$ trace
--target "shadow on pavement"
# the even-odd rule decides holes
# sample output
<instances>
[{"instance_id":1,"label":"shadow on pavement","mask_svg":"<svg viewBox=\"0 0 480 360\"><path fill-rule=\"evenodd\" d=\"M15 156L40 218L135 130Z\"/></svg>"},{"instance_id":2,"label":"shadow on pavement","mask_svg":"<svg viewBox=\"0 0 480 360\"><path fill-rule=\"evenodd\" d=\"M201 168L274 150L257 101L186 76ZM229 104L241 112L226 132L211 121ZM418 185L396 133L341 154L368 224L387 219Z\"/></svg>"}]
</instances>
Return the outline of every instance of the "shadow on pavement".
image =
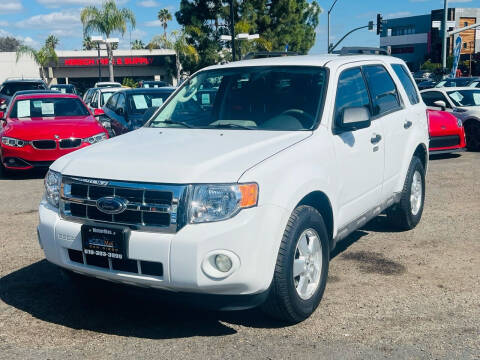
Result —
<instances>
[{"instance_id":1,"label":"shadow on pavement","mask_svg":"<svg viewBox=\"0 0 480 360\"><path fill-rule=\"evenodd\" d=\"M175 297L156 290L120 285L93 279L94 284L89 291L82 292L81 287L76 287L62 276L58 268L44 259L0 278L0 299L9 305L26 312L38 319L74 329L88 330L108 334L153 339L183 338L195 336L222 336L235 334L236 330L228 325L228 323L257 328L275 328L286 325L269 319L259 309L231 312L218 312L201 309L178 303Z\"/></svg>"},{"instance_id":2,"label":"shadow on pavement","mask_svg":"<svg viewBox=\"0 0 480 360\"><path fill-rule=\"evenodd\" d=\"M37 169L22 171L18 171L14 172L10 171L6 172L2 169L0 169L0 180L26 180L39 179L44 178L46 174L48 169Z\"/></svg>"},{"instance_id":3,"label":"shadow on pavement","mask_svg":"<svg viewBox=\"0 0 480 360\"><path fill-rule=\"evenodd\" d=\"M431 154L429 157L430 160L437 160L452 159L461 157L461 154L457 153L447 153L443 154L439 154L435 155L436 154Z\"/></svg>"}]
</instances>

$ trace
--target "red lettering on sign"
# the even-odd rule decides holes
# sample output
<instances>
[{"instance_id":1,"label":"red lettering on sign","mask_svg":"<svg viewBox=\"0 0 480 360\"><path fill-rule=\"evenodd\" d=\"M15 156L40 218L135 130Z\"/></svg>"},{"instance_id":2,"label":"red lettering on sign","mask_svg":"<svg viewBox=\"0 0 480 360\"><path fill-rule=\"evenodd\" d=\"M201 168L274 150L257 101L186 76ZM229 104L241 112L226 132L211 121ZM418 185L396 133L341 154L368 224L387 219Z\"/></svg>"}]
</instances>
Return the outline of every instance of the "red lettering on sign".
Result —
<instances>
[{"instance_id":1,"label":"red lettering on sign","mask_svg":"<svg viewBox=\"0 0 480 360\"><path fill-rule=\"evenodd\" d=\"M108 66L109 62L108 58L101 58L100 60L97 58L68 58L64 60L64 66L80 66L84 67L89 66L98 66L99 63L104 66ZM134 65L143 66L150 65L154 63L154 57L117 57L113 59L113 64L123 66L121 65L136 66Z\"/></svg>"}]
</instances>

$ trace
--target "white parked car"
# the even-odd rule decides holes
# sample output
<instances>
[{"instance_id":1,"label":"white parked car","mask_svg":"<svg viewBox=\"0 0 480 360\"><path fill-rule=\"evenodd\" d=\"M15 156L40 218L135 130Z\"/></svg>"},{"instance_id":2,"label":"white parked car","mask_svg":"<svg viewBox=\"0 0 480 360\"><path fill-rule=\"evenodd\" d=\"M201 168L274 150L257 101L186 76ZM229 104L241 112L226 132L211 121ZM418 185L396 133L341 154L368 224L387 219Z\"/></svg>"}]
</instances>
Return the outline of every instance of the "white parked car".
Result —
<instances>
[{"instance_id":1,"label":"white parked car","mask_svg":"<svg viewBox=\"0 0 480 360\"><path fill-rule=\"evenodd\" d=\"M122 85L120 83L116 82L96 82L94 86L95 88L112 87L122 87Z\"/></svg>"},{"instance_id":2,"label":"white parked car","mask_svg":"<svg viewBox=\"0 0 480 360\"><path fill-rule=\"evenodd\" d=\"M480 151L480 89L467 87L447 87L443 88L435 88L422 91L421 94L423 100L428 107L437 110L442 110L450 112L463 122L465 131L467 148L471 151Z\"/></svg>"},{"instance_id":3,"label":"white parked car","mask_svg":"<svg viewBox=\"0 0 480 360\"><path fill-rule=\"evenodd\" d=\"M40 206L39 240L49 261L73 273L119 282L195 294L197 303L204 297L222 309L237 309L261 305L271 315L292 323L304 320L317 308L325 289L331 252L339 241L385 210L393 225L405 230L415 227L422 216L429 143L426 109L404 62L394 57L371 55L341 56L330 55L271 58L243 61L207 68L193 75L160 108L143 128L63 157L52 165L45 180L46 192Z\"/></svg>"}]
</instances>

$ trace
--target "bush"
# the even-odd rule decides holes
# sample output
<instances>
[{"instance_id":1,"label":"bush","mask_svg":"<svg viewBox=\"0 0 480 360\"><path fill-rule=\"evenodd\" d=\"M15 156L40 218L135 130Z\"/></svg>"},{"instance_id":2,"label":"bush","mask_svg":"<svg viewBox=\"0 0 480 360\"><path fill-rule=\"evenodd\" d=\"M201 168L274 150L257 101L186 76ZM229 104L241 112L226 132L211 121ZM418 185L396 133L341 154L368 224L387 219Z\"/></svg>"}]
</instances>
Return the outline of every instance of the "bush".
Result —
<instances>
[{"instance_id":1,"label":"bush","mask_svg":"<svg viewBox=\"0 0 480 360\"><path fill-rule=\"evenodd\" d=\"M124 78L122 82L122 85L125 86L132 88L137 88L139 84L132 79L130 78Z\"/></svg>"}]
</instances>

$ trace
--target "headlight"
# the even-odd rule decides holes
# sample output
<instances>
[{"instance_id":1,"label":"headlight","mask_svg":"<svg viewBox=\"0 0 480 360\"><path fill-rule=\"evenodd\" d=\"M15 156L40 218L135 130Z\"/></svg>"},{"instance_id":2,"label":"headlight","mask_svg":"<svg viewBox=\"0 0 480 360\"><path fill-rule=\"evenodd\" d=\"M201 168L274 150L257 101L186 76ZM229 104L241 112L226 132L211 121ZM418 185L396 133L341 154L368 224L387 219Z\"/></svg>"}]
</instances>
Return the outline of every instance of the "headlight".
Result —
<instances>
[{"instance_id":1,"label":"headlight","mask_svg":"<svg viewBox=\"0 0 480 360\"><path fill-rule=\"evenodd\" d=\"M462 121L458 118L457 119L457 125L459 128L463 127L463 125Z\"/></svg>"},{"instance_id":2,"label":"headlight","mask_svg":"<svg viewBox=\"0 0 480 360\"><path fill-rule=\"evenodd\" d=\"M55 171L49 170L45 178L44 185L45 183L45 197L48 202L53 206L57 208L59 207L60 193L62 178L61 174Z\"/></svg>"},{"instance_id":3,"label":"headlight","mask_svg":"<svg viewBox=\"0 0 480 360\"><path fill-rule=\"evenodd\" d=\"M242 209L252 207L257 205L258 197L258 185L254 183L248 184L223 184L195 185L189 202L188 219L190 223L199 223L220 221L228 219L236 215Z\"/></svg>"},{"instance_id":4,"label":"headlight","mask_svg":"<svg viewBox=\"0 0 480 360\"><path fill-rule=\"evenodd\" d=\"M23 147L29 144L29 142L27 141L9 137L4 136L1 140L2 140L2 144L13 147Z\"/></svg>"},{"instance_id":5,"label":"headlight","mask_svg":"<svg viewBox=\"0 0 480 360\"><path fill-rule=\"evenodd\" d=\"M97 134L87 138L83 139L84 142L88 142L88 143L93 145L94 144L107 139L107 135L106 134L102 132L102 133Z\"/></svg>"}]
</instances>

